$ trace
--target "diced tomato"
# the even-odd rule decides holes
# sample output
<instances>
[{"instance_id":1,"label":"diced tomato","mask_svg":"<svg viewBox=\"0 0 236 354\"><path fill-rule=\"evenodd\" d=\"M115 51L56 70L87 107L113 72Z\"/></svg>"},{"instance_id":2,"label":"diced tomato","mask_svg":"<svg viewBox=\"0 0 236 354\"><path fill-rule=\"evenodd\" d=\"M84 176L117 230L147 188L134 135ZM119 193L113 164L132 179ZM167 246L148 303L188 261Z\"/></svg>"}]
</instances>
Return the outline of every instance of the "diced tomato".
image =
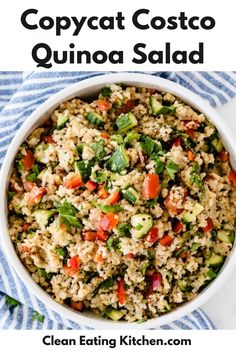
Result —
<instances>
[{"instance_id":1,"label":"diced tomato","mask_svg":"<svg viewBox=\"0 0 236 354\"><path fill-rule=\"evenodd\" d=\"M77 272L77 270L71 267L69 267L66 263L64 266L64 269L66 273L68 276L72 276L76 274Z\"/></svg>"},{"instance_id":2,"label":"diced tomato","mask_svg":"<svg viewBox=\"0 0 236 354\"><path fill-rule=\"evenodd\" d=\"M125 303L126 298L125 287L125 283L124 278L121 277L118 281L117 294L119 303L122 305Z\"/></svg>"},{"instance_id":3,"label":"diced tomato","mask_svg":"<svg viewBox=\"0 0 236 354\"><path fill-rule=\"evenodd\" d=\"M87 231L83 233L83 240L88 241L95 241L97 238L97 232L95 231Z\"/></svg>"},{"instance_id":4,"label":"diced tomato","mask_svg":"<svg viewBox=\"0 0 236 354\"><path fill-rule=\"evenodd\" d=\"M102 230L107 231L112 229L116 227L119 221L119 219L118 215L114 214L113 212L109 212L109 213L103 216L99 224L99 229Z\"/></svg>"},{"instance_id":5,"label":"diced tomato","mask_svg":"<svg viewBox=\"0 0 236 354\"><path fill-rule=\"evenodd\" d=\"M195 155L190 149L188 152L187 150L187 156L188 160L192 162L193 161L194 161L196 156Z\"/></svg>"},{"instance_id":6,"label":"diced tomato","mask_svg":"<svg viewBox=\"0 0 236 354\"><path fill-rule=\"evenodd\" d=\"M184 226L179 220L175 219L172 226L172 229L174 233L179 233L183 230Z\"/></svg>"},{"instance_id":7,"label":"diced tomato","mask_svg":"<svg viewBox=\"0 0 236 354\"><path fill-rule=\"evenodd\" d=\"M187 130L191 129L189 130L197 130L199 126L199 122L198 121L190 120L184 120L183 123L185 129Z\"/></svg>"},{"instance_id":8,"label":"diced tomato","mask_svg":"<svg viewBox=\"0 0 236 354\"><path fill-rule=\"evenodd\" d=\"M64 224L64 223L60 225L60 228L63 232L67 230L65 229L67 229L66 224Z\"/></svg>"},{"instance_id":9,"label":"diced tomato","mask_svg":"<svg viewBox=\"0 0 236 354\"><path fill-rule=\"evenodd\" d=\"M178 208L175 201L170 199L170 193L168 193L167 197L165 199L164 204L167 209L172 213L170 214L177 215L181 212L181 209Z\"/></svg>"},{"instance_id":10,"label":"diced tomato","mask_svg":"<svg viewBox=\"0 0 236 354\"><path fill-rule=\"evenodd\" d=\"M152 227L150 231L148 232L147 237L147 242L151 243L155 243L157 241L158 237L158 229L156 227Z\"/></svg>"},{"instance_id":11,"label":"diced tomato","mask_svg":"<svg viewBox=\"0 0 236 354\"><path fill-rule=\"evenodd\" d=\"M181 258L183 259L187 259L189 257L190 253L191 252L182 252L180 255Z\"/></svg>"},{"instance_id":12,"label":"diced tomato","mask_svg":"<svg viewBox=\"0 0 236 354\"><path fill-rule=\"evenodd\" d=\"M21 252L26 253L27 253L31 254L31 250L28 246L24 245L22 245L20 249L21 249Z\"/></svg>"},{"instance_id":13,"label":"diced tomato","mask_svg":"<svg viewBox=\"0 0 236 354\"><path fill-rule=\"evenodd\" d=\"M146 89L147 92L150 92L151 95L153 95L160 92L156 89Z\"/></svg>"},{"instance_id":14,"label":"diced tomato","mask_svg":"<svg viewBox=\"0 0 236 354\"><path fill-rule=\"evenodd\" d=\"M26 232L28 231L30 224L28 223L24 223L22 227L23 231Z\"/></svg>"},{"instance_id":15,"label":"diced tomato","mask_svg":"<svg viewBox=\"0 0 236 354\"><path fill-rule=\"evenodd\" d=\"M156 291L159 287L160 286L162 281L162 277L160 273L154 273L151 277L151 279L153 291Z\"/></svg>"},{"instance_id":16,"label":"diced tomato","mask_svg":"<svg viewBox=\"0 0 236 354\"><path fill-rule=\"evenodd\" d=\"M75 270L79 270L80 264L80 262L78 256L73 256L73 257L67 260L67 266Z\"/></svg>"},{"instance_id":17,"label":"diced tomato","mask_svg":"<svg viewBox=\"0 0 236 354\"><path fill-rule=\"evenodd\" d=\"M72 299L70 306L75 310L79 311L83 311L84 309L84 303L81 301L73 301Z\"/></svg>"},{"instance_id":18,"label":"diced tomato","mask_svg":"<svg viewBox=\"0 0 236 354\"><path fill-rule=\"evenodd\" d=\"M224 162L230 161L229 160L229 154L226 150L222 150L219 155L220 160Z\"/></svg>"},{"instance_id":19,"label":"diced tomato","mask_svg":"<svg viewBox=\"0 0 236 354\"><path fill-rule=\"evenodd\" d=\"M126 113L133 109L135 106L135 100L130 100L122 104L121 109L121 113Z\"/></svg>"},{"instance_id":20,"label":"diced tomato","mask_svg":"<svg viewBox=\"0 0 236 354\"><path fill-rule=\"evenodd\" d=\"M164 235L159 241L162 246L167 247L172 243L173 239L172 237L168 235Z\"/></svg>"},{"instance_id":21,"label":"diced tomato","mask_svg":"<svg viewBox=\"0 0 236 354\"><path fill-rule=\"evenodd\" d=\"M108 197L107 201L109 205L113 205L117 203L120 199L120 193L117 191L116 190L113 194Z\"/></svg>"},{"instance_id":22,"label":"diced tomato","mask_svg":"<svg viewBox=\"0 0 236 354\"><path fill-rule=\"evenodd\" d=\"M108 139L110 135L108 135L110 134L106 132L102 132L101 135L102 138L107 139Z\"/></svg>"},{"instance_id":23,"label":"diced tomato","mask_svg":"<svg viewBox=\"0 0 236 354\"><path fill-rule=\"evenodd\" d=\"M207 224L203 229L204 232L209 232L213 230L214 228L214 224L212 219L211 218L207 218Z\"/></svg>"},{"instance_id":24,"label":"diced tomato","mask_svg":"<svg viewBox=\"0 0 236 354\"><path fill-rule=\"evenodd\" d=\"M182 137L178 137L174 139L172 143L172 146L177 146L175 147L181 146L182 139L180 138Z\"/></svg>"},{"instance_id":25,"label":"diced tomato","mask_svg":"<svg viewBox=\"0 0 236 354\"><path fill-rule=\"evenodd\" d=\"M29 150L28 150L26 154L22 159L22 163L25 169L28 170L32 169L32 168L34 164L35 158L33 153Z\"/></svg>"},{"instance_id":26,"label":"diced tomato","mask_svg":"<svg viewBox=\"0 0 236 354\"><path fill-rule=\"evenodd\" d=\"M30 192L36 185L36 184L30 181L23 181L23 186L26 192Z\"/></svg>"},{"instance_id":27,"label":"diced tomato","mask_svg":"<svg viewBox=\"0 0 236 354\"><path fill-rule=\"evenodd\" d=\"M94 191L98 186L98 184L97 183L90 180L84 185L91 191Z\"/></svg>"},{"instance_id":28,"label":"diced tomato","mask_svg":"<svg viewBox=\"0 0 236 354\"><path fill-rule=\"evenodd\" d=\"M130 252L131 253L126 254L127 258L129 259L133 259L134 258L134 254Z\"/></svg>"},{"instance_id":29,"label":"diced tomato","mask_svg":"<svg viewBox=\"0 0 236 354\"><path fill-rule=\"evenodd\" d=\"M105 241L103 242L107 241L108 237L109 236L107 232L102 230L98 230L96 234L96 238L101 241Z\"/></svg>"},{"instance_id":30,"label":"diced tomato","mask_svg":"<svg viewBox=\"0 0 236 354\"><path fill-rule=\"evenodd\" d=\"M52 137L53 136L47 135L49 136L44 136L43 139L44 142L48 144L54 144L55 142Z\"/></svg>"},{"instance_id":31,"label":"diced tomato","mask_svg":"<svg viewBox=\"0 0 236 354\"><path fill-rule=\"evenodd\" d=\"M234 185L232 186L236 186L236 171L232 170L231 170L228 176L229 181Z\"/></svg>"},{"instance_id":32,"label":"diced tomato","mask_svg":"<svg viewBox=\"0 0 236 354\"><path fill-rule=\"evenodd\" d=\"M95 258L95 262L96 262L100 263L104 261L103 255L102 252L100 252L96 254Z\"/></svg>"},{"instance_id":33,"label":"diced tomato","mask_svg":"<svg viewBox=\"0 0 236 354\"><path fill-rule=\"evenodd\" d=\"M107 199L109 196L109 194L106 188L106 184L104 184L106 183L102 184L98 191L98 198L105 199Z\"/></svg>"},{"instance_id":34,"label":"diced tomato","mask_svg":"<svg viewBox=\"0 0 236 354\"><path fill-rule=\"evenodd\" d=\"M96 104L99 110L103 111L107 111L112 107L111 103L107 102L106 100L100 99L98 100L97 100Z\"/></svg>"},{"instance_id":35,"label":"diced tomato","mask_svg":"<svg viewBox=\"0 0 236 354\"><path fill-rule=\"evenodd\" d=\"M42 187L40 187L34 186L32 190L31 190L28 198L28 202L30 206L31 206L40 202L43 196L46 192L46 189Z\"/></svg>"},{"instance_id":36,"label":"diced tomato","mask_svg":"<svg viewBox=\"0 0 236 354\"><path fill-rule=\"evenodd\" d=\"M145 297L148 297L153 294L154 290L155 291L161 286L162 282L162 275L160 273L156 272L150 274L149 279L149 285L147 291L145 295Z\"/></svg>"},{"instance_id":37,"label":"diced tomato","mask_svg":"<svg viewBox=\"0 0 236 354\"><path fill-rule=\"evenodd\" d=\"M64 182L64 186L69 189L74 189L83 185L83 184L80 174L77 174L75 175L69 179L65 180Z\"/></svg>"},{"instance_id":38,"label":"diced tomato","mask_svg":"<svg viewBox=\"0 0 236 354\"><path fill-rule=\"evenodd\" d=\"M147 174L145 177L143 184L142 190L142 194L145 199L152 199L156 198L159 194L160 190L160 185L159 176L156 174Z\"/></svg>"},{"instance_id":39,"label":"diced tomato","mask_svg":"<svg viewBox=\"0 0 236 354\"><path fill-rule=\"evenodd\" d=\"M195 131L191 129L187 129L186 132L189 136L190 137L193 139L195 136Z\"/></svg>"}]
</instances>

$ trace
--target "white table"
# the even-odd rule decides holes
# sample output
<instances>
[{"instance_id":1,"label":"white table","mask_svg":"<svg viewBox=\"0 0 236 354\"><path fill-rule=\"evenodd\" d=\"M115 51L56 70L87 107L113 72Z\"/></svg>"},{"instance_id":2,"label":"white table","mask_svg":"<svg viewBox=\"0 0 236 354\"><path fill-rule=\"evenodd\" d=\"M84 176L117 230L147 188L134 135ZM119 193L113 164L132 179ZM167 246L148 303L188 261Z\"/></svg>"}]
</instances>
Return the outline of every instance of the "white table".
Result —
<instances>
[{"instance_id":1,"label":"white table","mask_svg":"<svg viewBox=\"0 0 236 354\"><path fill-rule=\"evenodd\" d=\"M236 266L235 271L223 286L221 290L208 301L202 308L212 320L214 322L218 329L236 329ZM226 120L230 127L235 133L235 140L236 138L236 97L230 102L217 109L221 116Z\"/></svg>"}]
</instances>

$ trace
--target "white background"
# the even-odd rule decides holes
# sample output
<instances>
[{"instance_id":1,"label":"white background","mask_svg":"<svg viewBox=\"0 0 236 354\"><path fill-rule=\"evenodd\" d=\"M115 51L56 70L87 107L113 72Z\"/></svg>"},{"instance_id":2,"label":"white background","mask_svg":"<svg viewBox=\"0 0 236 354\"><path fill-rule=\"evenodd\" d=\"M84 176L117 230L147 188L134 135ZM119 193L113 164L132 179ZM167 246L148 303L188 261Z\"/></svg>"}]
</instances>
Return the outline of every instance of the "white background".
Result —
<instances>
[{"instance_id":1,"label":"white background","mask_svg":"<svg viewBox=\"0 0 236 354\"><path fill-rule=\"evenodd\" d=\"M0 31L1 41L0 70L36 70L36 65L31 56L32 47L39 42L44 42L50 45L53 50L69 50L69 44L74 42L76 50L88 50L92 52L99 50L104 50L108 52L112 50L123 50L125 54L124 65L100 64L74 64L54 65L52 69L59 70L145 70L234 70L236 63L236 48L234 37L236 32L235 9L235 1L231 0L223 1L199 0L195 1L187 0L170 0L166 1L148 0L120 0L116 1L108 0L91 0L87 1L71 0L62 1L9 0L0 2ZM23 27L20 21L21 14L28 8L35 8L39 10L38 15L31 16L31 20L39 21L42 16L50 16L54 18L58 16L75 16L79 18L83 16L116 16L118 11L122 11L125 18L126 30L91 30L84 26L78 36L72 36L74 28L64 31L60 37L55 35L55 29L47 30L28 30ZM193 50L197 48L198 42L205 42L205 64L188 64L184 65L172 64L152 64L148 63L140 65L132 63L133 53L133 46L140 41L147 44L146 52L153 50L163 50L165 42L171 42L173 50ZM151 29L143 31L135 28L132 22L132 13L141 8L146 8L150 10L150 15L141 17L143 22L146 18L149 23L152 17L159 16L166 18L170 16L179 16L180 11L184 11L188 17L195 16L213 16L216 21L216 27L211 30L157 30Z\"/></svg>"}]
</instances>

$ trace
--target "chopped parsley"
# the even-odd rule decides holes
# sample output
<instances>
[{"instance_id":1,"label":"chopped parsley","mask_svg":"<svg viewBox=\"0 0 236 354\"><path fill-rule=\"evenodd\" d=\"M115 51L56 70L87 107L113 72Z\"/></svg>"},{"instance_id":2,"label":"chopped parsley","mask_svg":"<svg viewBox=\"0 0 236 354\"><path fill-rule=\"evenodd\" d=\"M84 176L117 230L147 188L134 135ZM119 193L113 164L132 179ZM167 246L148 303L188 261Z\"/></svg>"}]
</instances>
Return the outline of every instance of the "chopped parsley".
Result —
<instances>
[{"instance_id":1,"label":"chopped parsley","mask_svg":"<svg viewBox=\"0 0 236 354\"><path fill-rule=\"evenodd\" d=\"M92 203L93 207L94 206L102 211L102 212L107 213L112 212L114 213L118 212L123 211L123 207L122 207L118 204L111 205L107 205L99 204L94 201Z\"/></svg>"},{"instance_id":2,"label":"chopped parsley","mask_svg":"<svg viewBox=\"0 0 236 354\"><path fill-rule=\"evenodd\" d=\"M119 225L116 229L117 230L120 237L125 237L130 236L131 225L127 224L123 224Z\"/></svg>"},{"instance_id":3,"label":"chopped parsley","mask_svg":"<svg viewBox=\"0 0 236 354\"><path fill-rule=\"evenodd\" d=\"M97 171L93 174L92 179L93 180L98 183L100 184L105 182L107 179L107 173L106 173L102 171Z\"/></svg>"},{"instance_id":4,"label":"chopped parsley","mask_svg":"<svg viewBox=\"0 0 236 354\"><path fill-rule=\"evenodd\" d=\"M9 308L9 311L12 313L15 307L19 306L22 304L19 301L7 295L6 298L6 303Z\"/></svg>"},{"instance_id":5,"label":"chopped parsley","mask_svg":"<svg viewBox=\"0 0 236 354\"><path fill-rule=\"evenodd\" d=\"M74 206L67 202L65 202L57 208L57 212L58 211L61 218L60 223L61 224L65 223L66 225L71 226L78 227L82 227L82 225L80 221L76 218L77 209Z\"/></svg>"},{"instance_id":6,"label":"chopped parsley","mask_svg":"<svg viewBox=\"0 0 236 354\"><path fill-rule=\"evenodd\" d=\"M175 175L178 170L178 165L172 161L169 161L166 166L166 170L168 175L171 180L173 180L175 177Z\"/></svg>"},{"instance_id":7,"label":"chopped parsley","mask_svg":"<svg viewBox=\"0 0 236 354\"><path fill-rule=\"evenodd\" d=\"M110 87L103 87L101 91L101 95L104 97L109 97L111 95L112 91Z\"/></svg>"},{"instance_id":8,"label":"chopped parsley","mask_svg":"<svg viewBox=\"0 0 236 354\"><path fill-rule=\"evenodd\" d=\"M141 136L141 140L140 144L142 149L151 159L155 159L157 155L162 155L162 147L160 143L155 143L157 142L148 136Z\"/></svg>"},{"instance_id":9,"label":"chopped parsley","mask_svg":"<svg viewBox=\"0 0 236 354\"><path fill-rule=\"evenodd\" d=\"M114 283L114 281L113 277L111 277L107 279L101 283L99 285L94 291L93 294L93 296L96 296L98 293L100 289L107 289L113 287Z\"/></svg>"},{"instance_id":10,"label":"chopped parsley","mask_svg":"<svg viewBox=\"0 0 236 354\"><path fill-rule=\"evenodd\" d=\"M118 250L120 249L120 241L119 239L112 236L110 236L106 242L106 246L109 251L111 252L113 250L111 249Z\"/></svg>"},{"instance_id":11,"label":"chopped parsley","mask_svg":"<svg viewBox=\"0 0 236 354\"><path fill-rule=\"evenodd\" d=\"M192 168L192 171L190 179L191 183L194 184L200 188L204 187L203 186L203 182L200 176L200 166L198 162L196 161L195 160Z\"/></svg>"},{"instance_id":12,"label":"chopped parsley","mask_svg":"<svg viewBox=\"0 0 236 354\"><path fill-rule=\"evenodd\" d=\"M36 311L33 312L32 320L35 321L35 320L40 322L43 323L45 318L44 315L41 314Z\"/></svg>"}]
</instances>

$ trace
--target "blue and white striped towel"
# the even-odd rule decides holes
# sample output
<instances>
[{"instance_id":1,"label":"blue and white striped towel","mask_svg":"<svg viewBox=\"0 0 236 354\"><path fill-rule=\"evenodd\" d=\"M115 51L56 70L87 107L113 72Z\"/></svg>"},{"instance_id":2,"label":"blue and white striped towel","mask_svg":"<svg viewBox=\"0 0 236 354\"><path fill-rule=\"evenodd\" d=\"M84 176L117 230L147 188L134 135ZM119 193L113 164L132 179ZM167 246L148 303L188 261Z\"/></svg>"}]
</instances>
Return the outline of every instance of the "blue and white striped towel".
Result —
<instances>
[{"instance_id":1,"label":"blue and white striped towel","mask_svg":"<svg viewBox=\"0 0 236 354\"><path fill-rule=\"evenodd\" d=\"M0 72L0 164L1 164L9 144L17 131L25 119L42 103L53 94L66 87L81 80L94 76L105 74L104 72L34 72L30 73L12 72ZM79 325L65 318L48 308L32 294L7 262L0 245L0 329L87 329L83 324ZM211 105L215 107L225 103L236 95L236 73L232 72L175 72L152 72L151 75L163 77L176 82L188 88L208 101ZM161 327L164 329L214 329L215 327L208 317L201 310L197 310L192 313L168 325ZM6 294L20 301L23 305L15 307L11 312L6 302L6 298ZM45 316L43 323L39 321L33 321L33 316L34 310Z\"/></svg>"}]
</instances>

